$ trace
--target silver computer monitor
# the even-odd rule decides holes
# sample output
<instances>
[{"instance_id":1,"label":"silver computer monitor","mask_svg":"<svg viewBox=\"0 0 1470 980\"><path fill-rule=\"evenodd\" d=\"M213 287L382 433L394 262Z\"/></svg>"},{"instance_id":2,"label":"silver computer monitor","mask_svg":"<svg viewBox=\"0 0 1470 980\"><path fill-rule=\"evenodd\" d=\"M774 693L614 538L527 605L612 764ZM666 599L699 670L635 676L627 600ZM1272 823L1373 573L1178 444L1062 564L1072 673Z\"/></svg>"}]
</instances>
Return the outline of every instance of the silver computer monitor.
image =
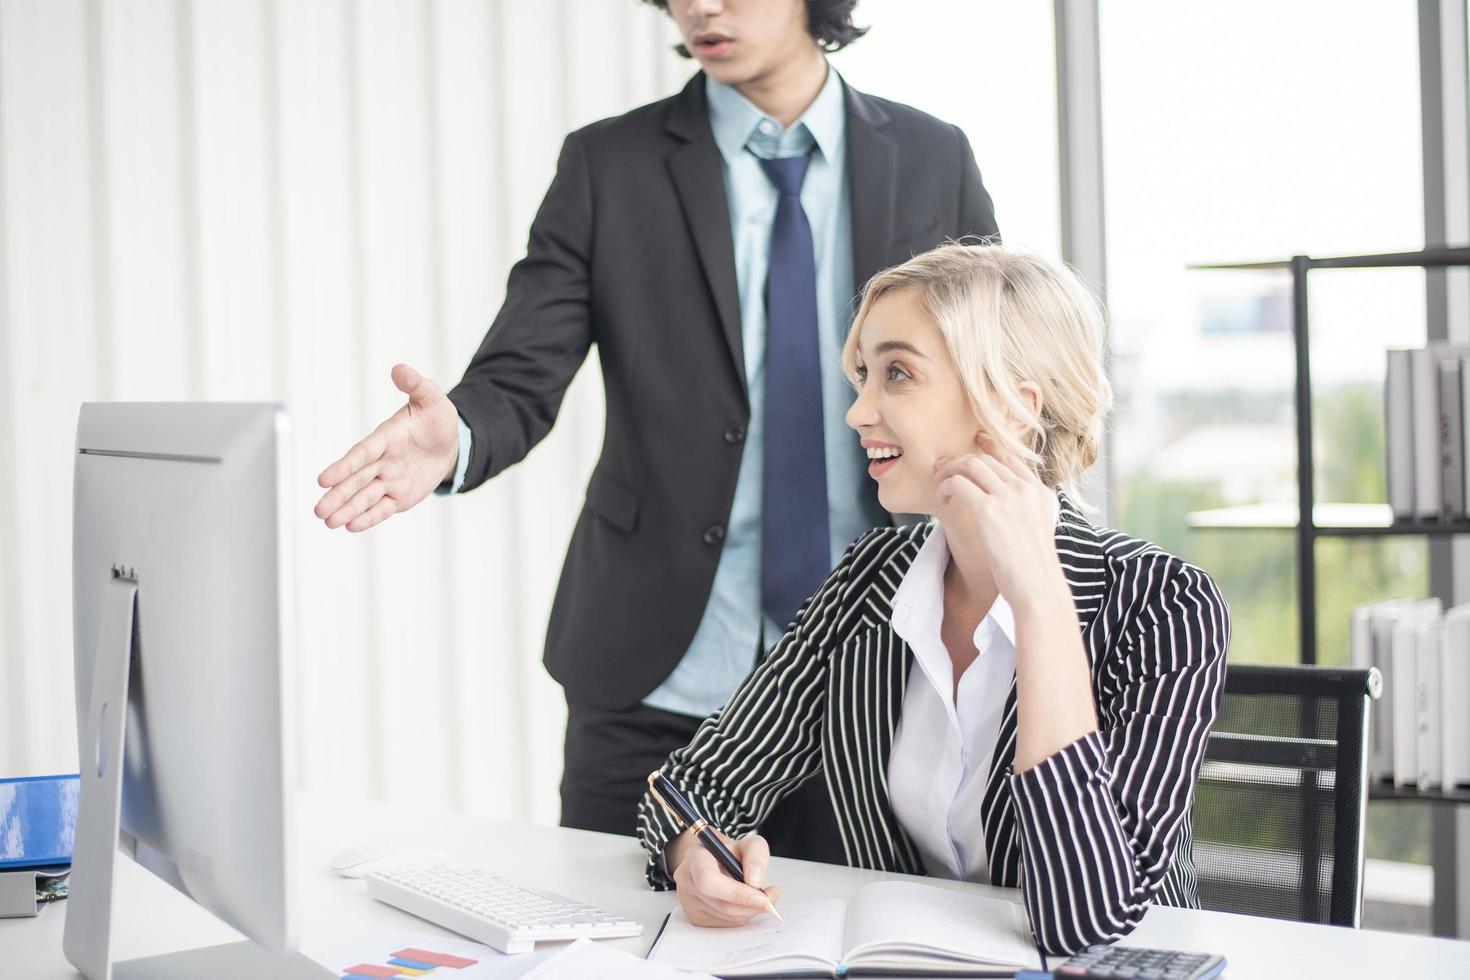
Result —
<instances>
[{"instance_id":1,"label":"silver computer monitor","mask_svg":"<svg viewBox=\"0 0 1470 980\"><path fill-rule=\"evenodd\" d=\"M225 953L178 960L172 969L160 958L111 963L111 885L119 849L253 940L233 955L256 969L299 959L288 955L295 947L291 851L293 599L288 415L272 404L122 403L81 406L75 460L73 560L75 682L82 792L64 947L68 958L91 979L137 975L228 975ZM269 975L288 975L286 966L269 966Z\"/></svg>"}]
</instances>

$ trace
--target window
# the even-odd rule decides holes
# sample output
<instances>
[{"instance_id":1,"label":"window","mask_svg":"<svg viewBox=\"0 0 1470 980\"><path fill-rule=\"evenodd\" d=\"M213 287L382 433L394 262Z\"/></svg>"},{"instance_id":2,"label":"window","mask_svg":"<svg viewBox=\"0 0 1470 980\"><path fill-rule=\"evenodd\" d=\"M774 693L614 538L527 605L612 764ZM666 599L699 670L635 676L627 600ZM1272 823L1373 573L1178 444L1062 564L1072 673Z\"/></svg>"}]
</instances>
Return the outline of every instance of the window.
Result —
<instances>
[{"instance_id":1,"label":"window","mask_svg":"<svg viewBox=\"0 0 1470 980\"><path fill-rule=\"evenodd\" d=\"M926 0L920 13L911 0L865 0L856 8L855 21L871 33L831 59L846 80L862 91L917 107L963 128L972 145L984 182L994 201L998 223L1007 244L1023 245L1052 258L1060 257L1055 48L1051 5L1000 0Z\"/></svg>"},{"instance_id":2,"label":"window","mask_svg":"<svg viewBox=\"0 0 1470 980\"><path fill-rule=\"evenodd\" d=\"M1102 103L1111 349L1118 407L1113 420L1116 523L1198 563L1214 575L1231 604L1235 625L1232 660L1289 662L1298 659L1293 540L1289 532L1188 529L1187 514L1209 508L1258 503L1281 504L1293 512L1297 494L1288 275L1187 270L1189 264L1417 249L1424 245L1416 7L1412 4L1355 5L1350 16L1330 0L1181 4L1159 0L1102 0L1100 7ZM1383 502L1382 382L1386 347L1421 345L1425 335L1425 285L1421 271L1317 272L1310 278L1317 501ZM1420 539L1333 539L1318 544L1319 661L1346 663L1349 609L1389 595L1423 595L1427 587L1426 548ZM1427 861L1427 814L1401 805L1370 807L1368 856Z\"/></svg>"}]
</instances>

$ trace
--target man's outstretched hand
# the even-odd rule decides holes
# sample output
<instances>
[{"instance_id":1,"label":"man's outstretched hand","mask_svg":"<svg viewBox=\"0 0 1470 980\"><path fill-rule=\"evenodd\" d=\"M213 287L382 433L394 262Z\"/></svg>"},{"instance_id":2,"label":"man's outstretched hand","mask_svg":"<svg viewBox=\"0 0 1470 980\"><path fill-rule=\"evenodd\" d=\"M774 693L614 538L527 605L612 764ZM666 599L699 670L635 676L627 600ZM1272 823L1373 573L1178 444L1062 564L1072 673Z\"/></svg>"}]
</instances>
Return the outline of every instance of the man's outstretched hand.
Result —
<instances>
[{"instance_id":1,"label":"man's outstretched hand","mask_svg":"<svg viewBox=\"0 0 1470 980\"><path fill-rule=\"evenodd\" d=\"M365 531L396 513L407 510L433 492L446 479L452 477L458 462L458 413L439 385L404 363L394 366L391 377L397 389L408 396L408 402L319 475L318 482L327 491L313 510L331 529L345 525L349 532Z\"/></svg>"}]
</instances>

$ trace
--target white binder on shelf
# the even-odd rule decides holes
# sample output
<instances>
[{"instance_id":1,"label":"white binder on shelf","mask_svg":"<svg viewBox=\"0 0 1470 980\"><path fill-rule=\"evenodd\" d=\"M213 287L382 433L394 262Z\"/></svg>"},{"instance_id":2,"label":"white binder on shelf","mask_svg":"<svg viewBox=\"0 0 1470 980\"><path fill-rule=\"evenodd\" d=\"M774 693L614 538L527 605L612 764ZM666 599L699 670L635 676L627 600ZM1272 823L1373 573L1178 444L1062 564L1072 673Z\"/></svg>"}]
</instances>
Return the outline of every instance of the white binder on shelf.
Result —
<instances>
[{"instance_id":1,"label":"white binder on shelf","mask_svg":"<svg viewBox=\"0 0 1470 980\"><path fill-rule=\"evenodd\" d=\"M1418 737L1417 684L1418 664L1417 648L1421 625L1439 617L1441 610L1440 599L1429 599L1416 602L1398 616L1391 630L1389 671L1385 676L1388 682L1385 696L1391 700L1391 773L1395 785L1414 786L1418 779Z\"/></svg>"},{"instance_id":2,"label":"white binder on shelf","mask_svg":"<svg viewBox=\"0 0 1470 980\"><path fill-rule=\"evenodd\" d=\"M1460 370L1458 428L1451 437L1455 439L1459 457L1460 471L1464 493L1462 505L1458 510L1447 506L1447 515L1454 519L1464 519L1470 516L1470 425L1465 424L1470 418L1470 354L1460 357Z\"/></svg>"},{"instance_id":3,"label":"white binder on shelf","mask_svg":"<svg viewBox=\"0 0 1470 980\"><path fill-rule=\"evenodd\" d=\"M1392 742L1393 726L1391 667L1392 634L1399 618L1412 609L1414 600L1395 598L1357 607L1352 613L1350 632L1352 662L1355 667L1377 667L1386 689L1382 697L1369 701L1369 779L1391 779L1393 772Z\"/></svg>"},{"instance_id":4,"label":"white binder on shelf","mask_svg":"<svg viewBox=\"0 0 1470 980\"><path fill-rule=\"evenodd\" d=\"M1449 610L1444 617L1440 649L1441 658L1439 699L1441 710L1441 756L1443 785L1448 788L1458 785L1470 785L1470 605L1462 605Z\"/></svg>"},{"instance_id":5,"label":"white binder on shelf","mask_svg":"<svg viewBox=\"0 0 1470 980\"><path fill-rule=\"evenodd\" d=\"M1466 488L1463 428L1463 357L1449 357L1439 362L1441 479L1443 490L1443 514L1450 518L1460 518L1466 514Z\"/></svg>"},{"instance_id":6,"label":"white binder on shelf","mask_svg":"<svg viewBox=\"0 0 1470 980\"><path fill-rule=\"evenodd\" d=\"M1385 388L1385 417L1386 471L1389 500L1395 519L1411 519L1415 509L1414 464L1414 433L1411 388L1411 351L1407 349L1392 349L1387 351L1387 362Z\"/></svg>"},{"instance_id":7,"label":"white binder on shelf","mask_svg":"<svg viewBox=\"0 0 1470 980\"><path fill-rule=\"evenodd\" d=\"M1439 363L1448 358L1458 359L1470 351L1463 347L1440 342L1410 352L1410 381L1413 435L1413 452L1414 518L1422 520L1437 520L1444 511L1444 494L1441 443L1441 408Z\"/></svg>"},{"instance_id":8,"label":"white binder on shelf","mask_svg":"<svg viewBox=\"0 0 1470 980\"><path fill-rule=\"evenodd\" d=\"M1442 728L1441 689L1442 617L1436 615L1421 622L1415 639L1416 670L1415 719L1417 776L1415 782L1422 791L1441 785L1443 776L1442 765Z\"/></svg>"}]
</instances>

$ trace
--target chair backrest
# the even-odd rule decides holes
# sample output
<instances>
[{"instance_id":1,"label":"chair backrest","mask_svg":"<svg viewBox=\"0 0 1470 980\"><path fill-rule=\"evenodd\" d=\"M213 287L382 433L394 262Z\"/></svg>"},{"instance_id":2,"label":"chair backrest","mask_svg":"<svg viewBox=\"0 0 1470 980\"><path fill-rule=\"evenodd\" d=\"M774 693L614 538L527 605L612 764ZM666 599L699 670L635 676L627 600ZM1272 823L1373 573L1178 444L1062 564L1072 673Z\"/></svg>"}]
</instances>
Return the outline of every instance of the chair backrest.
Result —
<instances>
[{"instance_id":1,"label":"chair backrest","mask_svg":"<svg viewBox=\"0 0 1470 980\"><path fill-rule=\"evenodd\" d=\"M1382 690L1377 670L1300 666L1229 665L1220 712L1208 742L1195 797L1193 825L1198 894L1204 908L1316 923L1359 926L1362 901L1363 835L1366 803L1368 701Z\"/></svg>"}]
</instances>

